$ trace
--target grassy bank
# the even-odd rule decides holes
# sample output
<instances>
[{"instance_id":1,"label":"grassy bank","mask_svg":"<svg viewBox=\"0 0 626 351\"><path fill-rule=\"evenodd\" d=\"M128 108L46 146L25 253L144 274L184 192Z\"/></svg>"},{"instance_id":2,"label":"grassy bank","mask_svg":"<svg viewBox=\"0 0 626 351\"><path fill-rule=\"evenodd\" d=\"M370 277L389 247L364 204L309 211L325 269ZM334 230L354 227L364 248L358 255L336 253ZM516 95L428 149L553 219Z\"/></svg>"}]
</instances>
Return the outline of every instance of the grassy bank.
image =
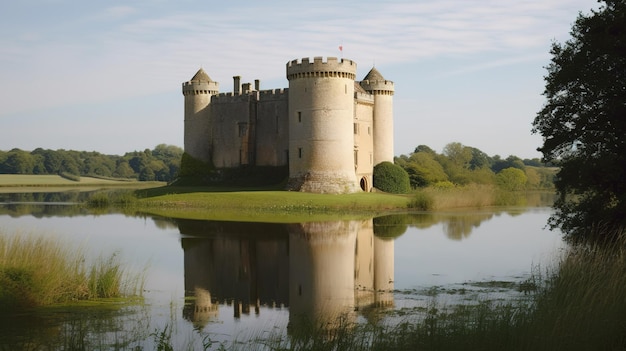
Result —
<instances>
[{"instance_id":1,"label":"grassy bank","mask_svg":"<svg viewBox=\"0 0 626 351\"><path fill-rule=\"evenodd\" d=\"M15 192L38 191L59 191L59 189L65 189L75 187L82 188L123 187L139 188L150 187L164 186L164 182L141 182L134 180L123 179L103 178L88 177L84 176L76 180L70 179L56 175L32 175L10 174L0 174L0 192Z\"/></svg>"},{"instance_id":2,"label":"grassy bank","mask_svg":"<svg viewBox=\"0 0 626 351\"><path fill-rule=\"evenodd\" d=\"M411 196L379 193L359 193L339 195L318 194L272 190L227 189L203 188L175 188L165 187L138 191L139 199L132 203L126 203L123 207L136 211L169 217L191 219L256 221L269 222L299 222L316 220L320 221L338 219L361 218L377 214L406 209L411 200Z\"/></svg>"},{"instance_id":3,"label":"grassy bank","mask_svg":"<svg viewBox=\"0 0 626 351\"><path fill-rule=\"evenodd\" d=\"M56 240L31 236L16 235L10 236L0 233L0 310L5 311L13 310L18 311L28 308L100 298L109 298L140 294L143 282L143 276L130 274L124 270L117 255L99 258L91 267L86 265L83 252L67 244Z\"/></svg>"},{"instance_id":4,"label":"grassy bank","mask_svg":"<svg viewBox=\"0 0 626 351\"><path fill-rule=\"evenodd\" d=\"M114 205L132 211L136 211L168 217L205 220L226 220L280 222L292 222L355 219L402 211L433 211L508 205L525 206L536 206L547 201L544 197L548 193L502 192L491 186L480 185L446 189L438 189L430 188L417 190L413 193L400 195L378 192L335 195L283 191L270 188L263 189L190 187L162 187L140 190L134 194L139 198L132 201L126 193L116 204L115 196L99 195L92 200L91 205L100 206Z\"/></svg>"}]
</instances>

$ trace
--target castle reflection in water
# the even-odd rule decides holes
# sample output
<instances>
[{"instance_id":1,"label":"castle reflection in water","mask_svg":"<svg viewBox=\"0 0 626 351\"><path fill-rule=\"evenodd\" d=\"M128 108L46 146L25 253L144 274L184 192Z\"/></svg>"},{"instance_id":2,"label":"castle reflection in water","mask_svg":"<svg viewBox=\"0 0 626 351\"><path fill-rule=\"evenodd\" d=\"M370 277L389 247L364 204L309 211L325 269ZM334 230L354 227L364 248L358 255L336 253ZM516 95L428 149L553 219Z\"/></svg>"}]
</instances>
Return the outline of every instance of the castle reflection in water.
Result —
<instances>
[{"instance_id":1,"label":"castle reflection in water","mask_svg":"<svg viewBox=\"0 0 626 351\"><path fill-rule=\"evenodd\" d=\"M394 273L394 239L374 235L373 219L367 220L299 223L295 224L227 222L177 220L184 252L185 290L187 295L195 297L184 309L184 317L200 327L219 314L219 305L232 307L234 318L242 318L249 314L260 314L262 306L273 308L289 307L290 325L305 320L330 327L339 320L354 320L359 312L370 308L393 305Z\"/></svg>"}]
</instances>

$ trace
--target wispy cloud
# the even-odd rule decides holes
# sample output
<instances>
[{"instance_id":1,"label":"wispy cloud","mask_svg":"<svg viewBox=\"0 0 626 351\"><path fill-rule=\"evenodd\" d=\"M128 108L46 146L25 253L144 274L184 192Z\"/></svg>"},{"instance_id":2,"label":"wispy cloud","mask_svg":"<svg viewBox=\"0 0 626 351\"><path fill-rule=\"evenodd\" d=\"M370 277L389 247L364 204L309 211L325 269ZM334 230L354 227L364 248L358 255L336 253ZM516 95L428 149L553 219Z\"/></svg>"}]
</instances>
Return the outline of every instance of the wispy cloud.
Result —
<instances>
[{"instance_id":1,"label":"wispy cloud","mask_svg":"<svg viewBox=\"0 0 626 351\"><path fill-rule=\"evenodd\" d=\"M289 3L259 2L225 10L198 2L194 8L161 8L160 12L124 5L105 8L102 16L115 21L105 23L87 20L55 30L55 36L36 41L47 28L37 28L36 21L22 25L22 37L0 38L0 64L11 62L12 71L3 71L0 89L4 96L3 106L4 112L34 107L31 99L21 93L32 89L35 81L38 89L48 93L36 103L41 107L85 101L99 101L138 94L147 94L177 88L182 80L189 78L199 66L204 66L213 78L226 84L234 74L240 74L255 79L277 79L284 76L284 65L288 60L310 55L338 56L337 46L343 42L345 55L357 61L371 62L374 58L379 65L440 56L500 53L510 53L510 58L465 69L480 69L542 54L549 40L567 33L577 11L596 6L594 0L533 0L517 1L450 0L426 3L419 1L371 2L341 2ZM83 13L83 17L93 19L96 11Z\"/></svg>"}]
</instances>

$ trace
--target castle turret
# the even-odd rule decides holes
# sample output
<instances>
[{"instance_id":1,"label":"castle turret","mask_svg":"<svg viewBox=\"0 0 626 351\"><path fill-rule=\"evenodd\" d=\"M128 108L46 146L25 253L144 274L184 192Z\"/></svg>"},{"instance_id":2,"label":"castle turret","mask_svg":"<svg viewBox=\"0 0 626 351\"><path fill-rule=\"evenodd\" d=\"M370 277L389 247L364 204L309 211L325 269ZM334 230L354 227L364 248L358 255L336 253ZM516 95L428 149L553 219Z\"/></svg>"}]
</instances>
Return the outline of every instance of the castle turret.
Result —
<instances>
[{"instance_id":1,"label":"castle turret","mask_svg":"<svg viewBox=\"0 0 626 351\"><path fill-rule=\"evenodd\" d=\"M393 105L394 83L385 79L376 68L372 68L363 81L359 82L362 88L374 96L373 125L373 141L374 147L373 164L376 165L384 161L393 162L394 155L393 138Z\"/></svg>"},{"instance_id":2,"label":"castle turret","mask_svg":"<svg viewBox=\"0 0 626 351\"><path fill-rule=\"evenodd\" d=\"M219 83L213 81L201 67L191 80L182 84L182 92L185 98L184 107L185 111L184 124L184 151L191 156L204 162L211 163L211 146L212 142L211 121L209 107L212 95L218 94L219 88Z\"/></svg>"},{"instance_id":3,"label":"castle turret","mask_svg":"<svg viewBox=\"0 0 626 351\"><path fill-rule=\"evenodd\" d=\"M289 189L308 192L327 193L343 193L358 191L354 165L354 146L353 127L354 105L354 83L356 72L356 63L350 60L329 57L325 62L321 57L315 57L312 63L306 58L287 63L287 78L289 82L288 114L289 122Z\"/></svg>"}]
</instances>

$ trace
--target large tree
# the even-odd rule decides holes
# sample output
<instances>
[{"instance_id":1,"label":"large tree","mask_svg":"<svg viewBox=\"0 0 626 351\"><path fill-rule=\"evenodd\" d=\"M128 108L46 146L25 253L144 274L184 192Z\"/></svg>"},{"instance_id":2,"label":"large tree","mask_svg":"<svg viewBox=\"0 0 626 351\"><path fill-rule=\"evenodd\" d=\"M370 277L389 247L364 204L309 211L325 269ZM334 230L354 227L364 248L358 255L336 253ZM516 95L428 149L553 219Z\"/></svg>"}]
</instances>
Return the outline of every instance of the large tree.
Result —
<instances>
[{"instance_id":1,"label":"large tree","mask_svg":"<svg viewBox=\"0 0 626 351\"><path fill-rule=\"evenodd\" d=\"M570 238L577 239L598 235L604 239L622 232L626 223L626 2L605 0L599 9L586 15L581 13L571 29L571 38L564 43L552 43L552 59L547 68L546 84L544 96L548 99L533 121L533 132L543 135L543 144L538 150L543 153L544 161L553 162L561 167L554 182L559 196L555 204L555 213L548 223L554 228L561 228Z\"/></svg>"}]
</instances>

